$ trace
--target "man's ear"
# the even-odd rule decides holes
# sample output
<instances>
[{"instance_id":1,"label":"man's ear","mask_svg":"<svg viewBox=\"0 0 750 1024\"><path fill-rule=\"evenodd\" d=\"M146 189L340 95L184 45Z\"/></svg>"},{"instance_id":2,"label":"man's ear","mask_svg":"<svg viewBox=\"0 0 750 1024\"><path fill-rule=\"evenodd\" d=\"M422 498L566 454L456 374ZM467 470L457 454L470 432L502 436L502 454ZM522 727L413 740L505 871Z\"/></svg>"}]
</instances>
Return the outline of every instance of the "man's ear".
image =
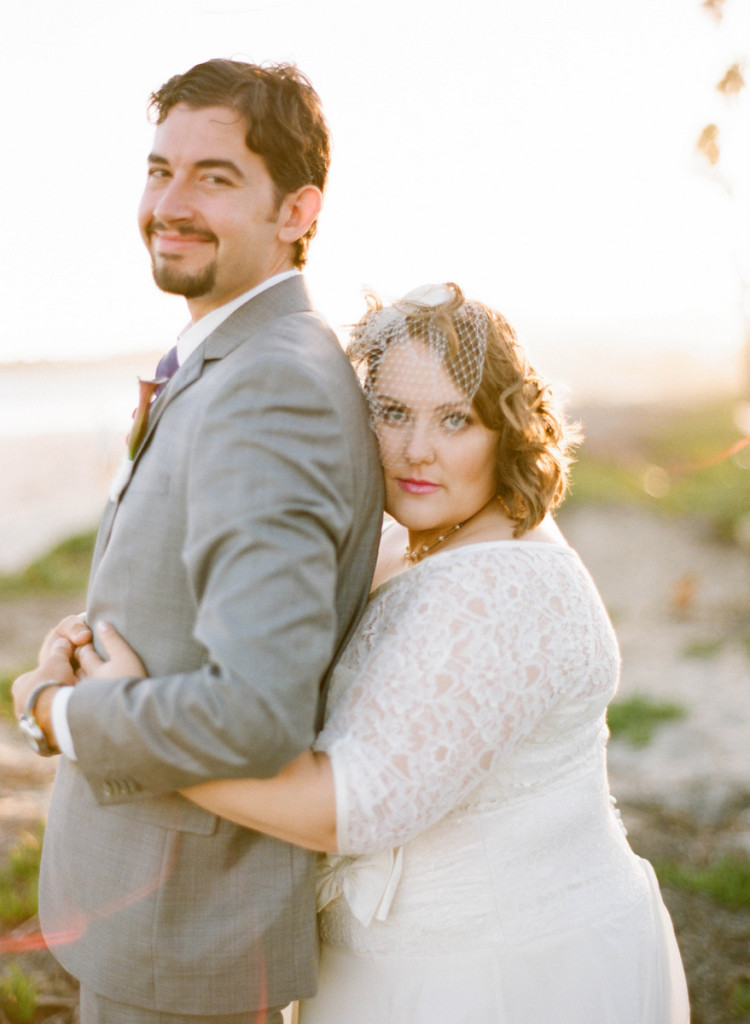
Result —
<instances>
[{"instance_id":1,"label":"man's ear","mask_svg":"<svg viewBox=\"0 0 750 1024\"><path fill-rule=\"evenodd\" d=\"M285 196L282 201L279 213L279 240L285 243L292 244L304 236L318 216L322 207L323 197L321 191L316 186L309 184Z\"/></svg>"}]
</instances>

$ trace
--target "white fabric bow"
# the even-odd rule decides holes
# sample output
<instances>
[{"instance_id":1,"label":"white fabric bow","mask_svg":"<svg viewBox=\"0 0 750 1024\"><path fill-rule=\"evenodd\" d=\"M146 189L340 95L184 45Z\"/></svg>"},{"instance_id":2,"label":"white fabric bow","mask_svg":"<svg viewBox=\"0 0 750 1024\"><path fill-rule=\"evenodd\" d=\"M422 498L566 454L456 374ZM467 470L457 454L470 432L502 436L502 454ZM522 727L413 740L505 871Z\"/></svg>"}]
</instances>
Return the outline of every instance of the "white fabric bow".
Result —
<instances>
[{"instance_id":1,"label":"white fabric bow","mask_svg":"<svg viewBox=\"0 0 750 1024\"><path fill-rule=\"evenodd\" d=\"M329 854L319 863L316 887L316 903L318 912L343 893L353 914L363 926L368 927L373 919L386 920L402 871L402 847L356 857L334 854Z\"/></svg>"}]
</instances>

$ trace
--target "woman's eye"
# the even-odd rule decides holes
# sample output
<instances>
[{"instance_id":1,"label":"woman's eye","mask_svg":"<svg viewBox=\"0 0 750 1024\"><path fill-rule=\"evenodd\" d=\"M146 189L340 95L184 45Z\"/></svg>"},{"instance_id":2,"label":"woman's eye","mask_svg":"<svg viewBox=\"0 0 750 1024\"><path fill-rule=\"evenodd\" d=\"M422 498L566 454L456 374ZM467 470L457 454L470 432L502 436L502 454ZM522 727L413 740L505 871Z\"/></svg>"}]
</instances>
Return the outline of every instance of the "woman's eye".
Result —
<instances>
[{"instance_id":1,"label":"woman's eye","mask_svg":"<svg viewBox=\"0 0 750 1024\"><path fill-rule=\"evenodd\" d=\"M457 430L465 426L470 421L467 413L455 411L450 413L444 418L443 423L449 430Z\"/></svg>"},{"instance_id":2,"label":"woman's eye","mask_svg":"<svg viewBox=\"0 0 750 1024\"><path fill-rule=\"evenodd\" d=\"M382 422L392 424L400 424L406 422L408 415L406 410L401 406L381 406L379 410L378 419Z\"/></svg>"}]
</instances>

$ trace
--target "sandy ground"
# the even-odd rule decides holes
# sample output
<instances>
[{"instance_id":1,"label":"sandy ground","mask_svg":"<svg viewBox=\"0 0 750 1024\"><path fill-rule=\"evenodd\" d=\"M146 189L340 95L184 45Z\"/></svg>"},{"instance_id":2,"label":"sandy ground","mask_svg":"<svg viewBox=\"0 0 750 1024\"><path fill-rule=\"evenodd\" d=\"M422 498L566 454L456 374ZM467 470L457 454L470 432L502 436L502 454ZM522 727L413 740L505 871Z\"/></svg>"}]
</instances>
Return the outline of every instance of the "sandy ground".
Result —
<instances>
[{"instance_id":1,"label":"sandy ground","mask_svg":"<svg viewBox=\"0 0 750 1024\"><path fill-rule=\"evenodd\" d=\"M687 713L683 720L660 726L648 747L636 751L624 742L611 742L610 771L614 793L627 802L654 800L665 807L687 811L710 824L750 797L750 757L747 752L750 724L750 554L712 540L700 522L675 521L632 509L598 507L578 510L559 518L571 544L578 549L596 581L616 627L624 662L619 697L641 695L682 705ZM716 648L710 655L699 657L690 651L703 645ZM746 841L750 852L750 816Z\"/></svg>"}]
</instances>

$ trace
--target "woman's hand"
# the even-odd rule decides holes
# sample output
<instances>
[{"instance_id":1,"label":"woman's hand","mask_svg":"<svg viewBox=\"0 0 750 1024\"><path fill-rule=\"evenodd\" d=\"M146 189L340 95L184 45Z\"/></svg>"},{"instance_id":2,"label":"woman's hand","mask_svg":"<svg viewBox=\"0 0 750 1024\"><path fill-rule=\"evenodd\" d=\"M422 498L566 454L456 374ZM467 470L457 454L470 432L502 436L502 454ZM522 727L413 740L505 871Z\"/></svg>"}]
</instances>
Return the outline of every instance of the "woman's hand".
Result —
<instances>
[{"instance_id":1,"label":"woman's hand","mask_svg":"<svg viewBox=\"0 0 750 1024\"><path fill-rule=\"evenodd\" d=\"M143 678L147 676L146 669L138 656L111 624L101 621L97 624L97 634L107 656L106 660L100 657L91 642L84 644L76 649L76 655L79 667L78 678L113 679L127 677Z\"/></svg>"},{"instance_id":2,"label":"woman's hand","mask_svg":"<svg viewBox=\"0 0 750 1024\"><path fill-rule=\"evenodd\" d=\"M74 650L71 644L64 637L59 636L48 644L47 649L37 668L16 678L12 685L12 691L16 716L20 716L25 709L27 700L32 691L41 683L54 680L59 682L61 686L75 685L76 677L72 662Z\"/></svg>"},{"instance_id":3,"label":"woman's hand","mask_svg":"<svg viewBox=\"0 0 750 1024\"><path fill-rule=\"evenodd\" d=\"M84 614L66 616L56 627L48 633L43 642L38 659L40 665L46 659L50 656L54 649L61 649L58 645L60 640L69 642L73 655L78 647L91 641L93 634L86 622Z\"/></svg>"}]
</instances>

